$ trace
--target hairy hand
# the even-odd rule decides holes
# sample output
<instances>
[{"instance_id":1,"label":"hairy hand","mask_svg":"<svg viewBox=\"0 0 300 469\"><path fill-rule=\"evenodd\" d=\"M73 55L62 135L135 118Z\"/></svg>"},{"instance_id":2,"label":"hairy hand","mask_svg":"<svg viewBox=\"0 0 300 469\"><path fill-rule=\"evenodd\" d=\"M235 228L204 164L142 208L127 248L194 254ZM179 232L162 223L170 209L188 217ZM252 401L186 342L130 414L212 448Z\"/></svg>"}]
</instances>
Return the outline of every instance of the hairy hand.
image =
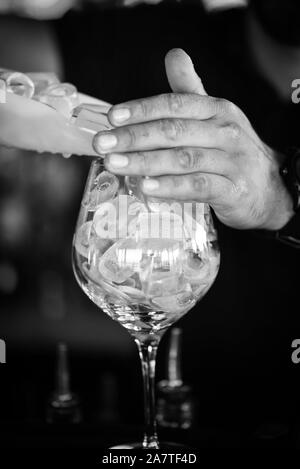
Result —
<instances>
[{"instance_id":1,"label":"hairy hand","mask_svg":"<svg viewBox=\"0 0 300 469\"><path fill-rule=\"evenodd\" d=\"M142 189L146 195L187 201L192 200L209 203L221 221L230 226L243 229L280 229L292 215L292 202L279 173L280 157L271 149L261 141L243 112L234 104L224 99L207 96L200 79L197 75L190 59L182 50L176 49L169 52L166 57L166 68L169 81L174 92L120 104L112 107L109 113L110 122L115 128L110 131L97 134L94 141L95 150L99 153L106 154L105 163L107 168L116 174L146 176L150 177L143 180Z\"/></svg>"}]
</instances>

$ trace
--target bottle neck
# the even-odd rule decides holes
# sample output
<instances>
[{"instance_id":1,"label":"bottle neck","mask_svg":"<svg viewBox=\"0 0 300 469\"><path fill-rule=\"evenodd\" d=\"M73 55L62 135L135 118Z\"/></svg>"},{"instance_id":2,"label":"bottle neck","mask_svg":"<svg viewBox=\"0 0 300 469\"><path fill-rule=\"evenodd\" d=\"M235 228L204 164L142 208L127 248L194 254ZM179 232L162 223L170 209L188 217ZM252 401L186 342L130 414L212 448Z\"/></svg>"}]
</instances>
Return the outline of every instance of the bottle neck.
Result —
<instances>
[{"instance_id":1,"label":"bottle neck","mask_svg":"<svg viewBox=\"0 0 300 469\"><path fill-rule=\"evenodd\" d=\"M174 328L171 332L169 349L168 353L167 364L167 378L169 386L174 387L182 386L183 383L182 378L182 362L181 358L182 338L182 331L178 328Z\"/></svg>"}]
</instances>

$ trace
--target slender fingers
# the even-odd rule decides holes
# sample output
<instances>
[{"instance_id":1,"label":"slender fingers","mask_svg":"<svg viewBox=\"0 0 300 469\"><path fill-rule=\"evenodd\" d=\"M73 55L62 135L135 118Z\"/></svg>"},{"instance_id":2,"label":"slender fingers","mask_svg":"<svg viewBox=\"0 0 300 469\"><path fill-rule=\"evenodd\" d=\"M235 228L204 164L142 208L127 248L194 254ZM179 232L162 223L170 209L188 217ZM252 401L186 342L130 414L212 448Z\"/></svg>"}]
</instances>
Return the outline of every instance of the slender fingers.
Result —
<instances>
[{"instance_id":1,"label":"slender fingers","mask_svg":"<svg viewBox=\"0 0 300 469\"><path fill-rule=\"evenodd\" d=\"M217 149L208 149L196 147L179 147L171 149L137 152L123 154L113 153L106 156L105 161L105 165L108 170L114 173L122 175L155 176L172 174L176 175L193 173L197 172L212 173L223 175L229 175L233 169L233 164L226 153Z\"/></svg>"}]
</instances>

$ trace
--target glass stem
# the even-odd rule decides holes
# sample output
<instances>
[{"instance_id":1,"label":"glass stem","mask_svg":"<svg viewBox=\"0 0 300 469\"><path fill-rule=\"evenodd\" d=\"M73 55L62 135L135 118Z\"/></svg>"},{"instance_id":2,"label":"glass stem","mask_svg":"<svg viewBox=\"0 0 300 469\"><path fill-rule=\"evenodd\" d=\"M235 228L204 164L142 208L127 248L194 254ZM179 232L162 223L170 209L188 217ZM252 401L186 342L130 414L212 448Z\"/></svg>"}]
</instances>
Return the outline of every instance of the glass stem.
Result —
<instances>
[{"instance_id":1,"label":"glass stem","mask_svg":"<svg viewBox=\"0 0 300 469\"><path fill-rule=\"evenodd\" d=\"M159 447L156 428L156 417L155 394L155 370L157 350L159 341L157 340L150 343L143 343L136 339L142 366L144 393L144 402L145 424L145 431L143 443L143 448L151 448L158 449Z\"/></svg>"}]
</instances>

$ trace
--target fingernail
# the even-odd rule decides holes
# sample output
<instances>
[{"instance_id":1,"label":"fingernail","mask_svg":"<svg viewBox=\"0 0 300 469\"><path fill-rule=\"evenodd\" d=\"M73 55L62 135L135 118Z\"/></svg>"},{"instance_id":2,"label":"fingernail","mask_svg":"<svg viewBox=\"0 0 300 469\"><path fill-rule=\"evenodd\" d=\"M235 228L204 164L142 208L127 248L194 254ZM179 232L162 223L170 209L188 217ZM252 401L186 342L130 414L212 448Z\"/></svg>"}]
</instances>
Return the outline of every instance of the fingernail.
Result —
<instances>
[{"instance_id":1,"label":"fingernail","mask_svg":"<svg viewBox=\"0 0 300 469\"><path fill-rule=\"evenodd\" d=\"M125 121L129 119L130 115L130 113L129 109L125 108L120 108L112 111L112 117L114 121L120 123Z\"/></svg>"},{"instance_id":2,"label":"fingernail","mask_svg":"<svg viewBox=\"0 0 300 469\"><path fill-rule=\"evenodd\" d=\"M117 143L117 139L115 135L111 134L103 134L105 135L100 135L96 137L96 146L99 150L100 151L105 151L109 150L114 147L115 147Z\"/></svg>"},{"instance_id":3,"label":"fingernail","mask_svg":"<svg viewBox=\"0 0 300 469\"><path fill-rule=\"evenodd\" d=\"M115 168L123 168L127 166L129 162L129 160L127 156L120 154L111 154L108 159L109 165Z\"/></svg>"},{"instance_id":4,"label":"fingernail","mask_svg":"<svg viewBox=\"0 0 300 469\"><path fill-rule=\"evenodd\" d=\"M148 178L150 179L145 179L143 182L143 188L147 191L153 191L159 188L159 182L155 179L154 179Z\"/></svg>"}]
</instances>

